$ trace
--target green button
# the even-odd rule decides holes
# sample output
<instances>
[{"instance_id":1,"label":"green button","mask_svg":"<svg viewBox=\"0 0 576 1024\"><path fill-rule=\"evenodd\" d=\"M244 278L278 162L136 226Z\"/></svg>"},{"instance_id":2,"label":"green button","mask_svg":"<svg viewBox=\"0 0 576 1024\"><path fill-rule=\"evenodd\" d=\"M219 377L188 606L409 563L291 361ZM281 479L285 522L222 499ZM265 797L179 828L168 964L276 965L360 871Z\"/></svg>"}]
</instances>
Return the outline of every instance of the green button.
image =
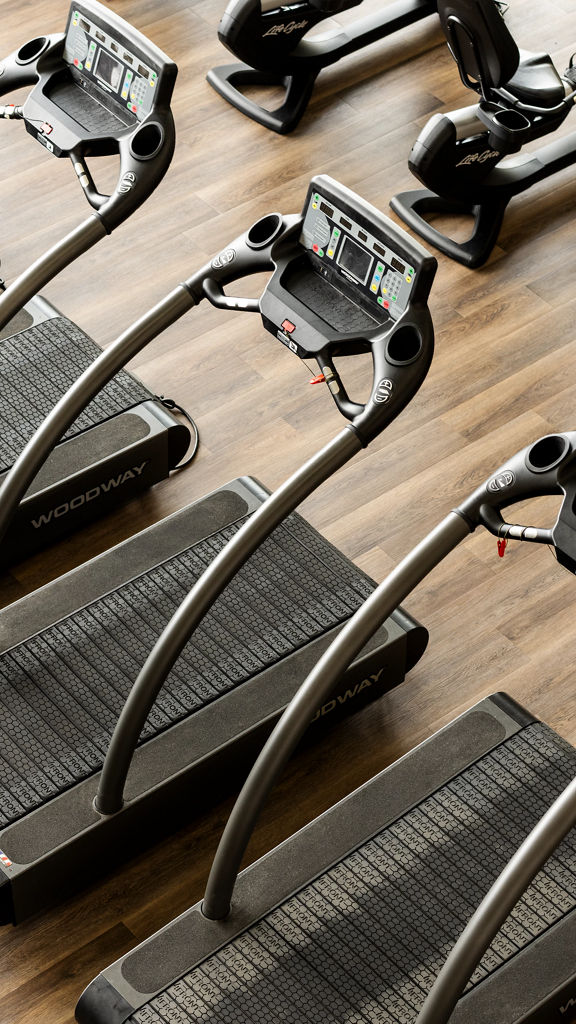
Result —
<instances>
[{"instance_id":1,"label":"green button","mask_svg":"<svg viewBox=\"0 0 576 1024\"><path fill-rule=\"evenodd\" d=\"M320 249L318 249L318 254L321 258L324 254L324 250Z\"/></svg>"},{"instance_id":2,"label":"green button","mask_svg":"<svg viewBox=\"0 0 576 1024\"><path fill-rule=\"evenodd\" d=\"M382 305L383 304L383 300L381 296L378 296L377 301L378 303Z\"/></svg>"},{"instance_id":3,"label":"green button","mask_svg":"<svg viewBox=\"0 0 576 1024\"><path fill-rule=\"evenodd\" d=\"M392 301L397 301L397 297L396 295L392 295L391 298Z\"/></svg>"}]
</instances>

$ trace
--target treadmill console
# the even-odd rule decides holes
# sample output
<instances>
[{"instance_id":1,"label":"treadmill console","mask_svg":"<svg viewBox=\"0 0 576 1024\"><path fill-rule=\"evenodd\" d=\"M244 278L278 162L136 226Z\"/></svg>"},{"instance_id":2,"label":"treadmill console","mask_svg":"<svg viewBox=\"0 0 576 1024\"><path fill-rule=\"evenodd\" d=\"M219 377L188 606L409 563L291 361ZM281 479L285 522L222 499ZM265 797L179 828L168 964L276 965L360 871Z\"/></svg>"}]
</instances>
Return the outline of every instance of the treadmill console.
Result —
<instances>
[{"instance_id":1,"label":"treadmill console","mask_svg":"<svg viewBox=\"0 0 576 1024\"><path fill-rule=\"evenodd\" d=\"M127 126L146 118L151 112L162 89L163 62L159 60L160 54L139 32L128 33L129 26L99 6L105 17L93 5L86 3L74 3L70 10L65 40L63 57L73 81L93 99L116 115ZM66 102L67 96L60 90L49 89L48 94L55 103L88 128L82 109L75 105L68 111Z\"/></svg>"},{"instance_id":2,"label":"treadmill console","mask_svg":"<svg viewBox=\"0 0 576 1024\"><path fill-rule=\"evenodd\" d=\"M427 302L437 265L436 260L401 228L359 196L327 175L318 175L311 181L299 224L286 242L271 251L277 268L260 299L260 309L265 327L301 358L317 356L330 348L334 356L368 351L372 343L404 324L429 323Z\"/></svg>"},{"instance_id":3,"label":"treadmill console","mask_svg":"<svg viewBox=\"0 0 576 1024\"><path fill-rule=\"evenodd\" d=\"M376 224L366 218L365 213L348 205L342 198L331 196L325 189L318 191L312 189L303 212L304 220L300 241L309 254L313 269L324 277L334 286L347 292L352 288L354 300L381 323L384 313L397 320L407 309L416 286L417 262L413 254L408 254L397 239L393 239Z\"/></svg>"}]
</instances>

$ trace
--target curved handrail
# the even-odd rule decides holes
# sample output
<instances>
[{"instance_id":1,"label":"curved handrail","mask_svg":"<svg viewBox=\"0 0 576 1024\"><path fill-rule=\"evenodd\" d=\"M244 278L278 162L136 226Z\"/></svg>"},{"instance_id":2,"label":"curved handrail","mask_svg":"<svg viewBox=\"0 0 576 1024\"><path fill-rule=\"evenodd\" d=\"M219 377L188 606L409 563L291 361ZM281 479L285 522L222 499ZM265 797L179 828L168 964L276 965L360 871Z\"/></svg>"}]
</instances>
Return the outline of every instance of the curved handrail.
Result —
<instances>
[{"instance_id":1,"label":"curved handrail","mask_svg":"<svg viewBox=\"0 0 576 1024\"><path fill-rule=\"evenodd\" d=\"M340 675L388 616L449 552L472 531L473 526L457 512L452 512L412 550L381 585L369 597L321 658L291 702L265 744L238 797L223 833L212 864L202 907L205 917L220 921L228 915L233 891L242 858L267 797L313 717L314 713L332 691Z\"/></svg>"}]
</instances>

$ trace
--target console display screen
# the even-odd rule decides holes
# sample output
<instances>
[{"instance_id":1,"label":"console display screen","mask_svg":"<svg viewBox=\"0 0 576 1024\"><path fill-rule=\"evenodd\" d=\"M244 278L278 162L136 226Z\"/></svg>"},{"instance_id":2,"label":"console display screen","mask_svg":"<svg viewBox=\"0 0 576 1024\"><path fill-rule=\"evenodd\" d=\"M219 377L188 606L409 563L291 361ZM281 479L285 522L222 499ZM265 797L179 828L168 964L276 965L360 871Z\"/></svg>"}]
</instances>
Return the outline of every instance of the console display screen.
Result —
<instances>
[{"instance_id":1,"label":"console display screen","mask_svg":"<svg viewBox=\"0 0 576 1024\"><path fill-rule=\"evenodd\" d=\"M338 261L339 265L343 270L348 272L353 278L363 284L366 283L373 261L373 257L364 249L360 246L347 235L343 241Z\"/></svg>"},{"instance_id":2,"label":"console display screen","mask_svg":"<svg viewBox=\"0 0 576 1024\"><path fill-rule=\"evenodd\" d=\"M300 239L302 245L309 253L313 271L325 277L336 289L343 288L348 298L368 311L371 317L379 306L382 313L398 320L409 306L416 283L416 268L407 260L395 234L393 225L372 224L371 213L360 208L357 221L354 207L349 203L342 209L331 192L324 194L311 190L304 208L304 217Z\"/></svg>"},{"instance_id":3,"label":"console display screen","mask_svg":"<svg viewBox=\"0 0 576 1024\"><path fill-rule=\"evenodd\" d=\"M94 71L95 76L105 83L116 93L121 85L122 71L122 66L120 62L113 57L105 49L100 49Z\"/></svg>"}]
</instances>

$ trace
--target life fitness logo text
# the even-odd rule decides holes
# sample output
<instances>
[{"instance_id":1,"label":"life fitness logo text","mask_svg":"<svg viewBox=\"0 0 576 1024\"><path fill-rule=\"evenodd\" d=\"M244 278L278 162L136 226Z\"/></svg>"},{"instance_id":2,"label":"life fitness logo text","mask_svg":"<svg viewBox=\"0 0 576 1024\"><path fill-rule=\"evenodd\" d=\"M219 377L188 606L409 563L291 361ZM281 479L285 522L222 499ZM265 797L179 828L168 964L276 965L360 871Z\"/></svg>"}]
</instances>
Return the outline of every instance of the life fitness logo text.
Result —
<instances>
[{"instance_id":1,"label":"life fitness logo text","mask_svg":"<svg viewBox=\"0 0 576 1024\"><path fill-rule=\"evenodd\" d=\"M500 473L490 480L487 485L487 489L489 492L496 493L504 490L511 486L515 483L515 476L513 472L509 470L505 470Z\"/></svg>"},{"instance_id":2,"label":"life fitness logo text","mask_svg":"<svg viewBox=\"0 0 576 1024\"><path fill-rule=\"evenodd\" d=\"M275 36L279 34L285 34L289 35L293 32L306 27L308 23L307 19L299 22L292 21L285 24L279 24L272 26L263 34L262 39L271 36Z\"/></svg>"},{"instance_id":3,"label":"life fitness logo text","mask_svg":"<svg viewBox=\"0 0 576 1024\"><path fill-rule=\"evenodd\" d=\"M393 386L393 382L389 379L386 378L379 381L374 392L373 400L375 403L382 404L388 402L392 396Z\"/></svg>"},{"instance_id":4,"label":"life fitness logo text","mask_svg":"<svg viewBox=\"0 0 576 1024\"><path fill-rule=\"evenodd\" d=\"M128 193L134 186L137 180L136 176L132 171L128 171L124 173L124 174L118 186L117 191L122 194Z\"/></svg>"},{"instance_id":5,"label":"life fitness logo text","mask_svg":"<svg viewBox=\"0 0 576 1024\"><path fill-rule=\"evenodd\" d=\"M464 157L455 167L476 163L482 164L499 156L498 152L491 149L487 149L479 153L471 153Z\"/></svg>"}]
</instances>

